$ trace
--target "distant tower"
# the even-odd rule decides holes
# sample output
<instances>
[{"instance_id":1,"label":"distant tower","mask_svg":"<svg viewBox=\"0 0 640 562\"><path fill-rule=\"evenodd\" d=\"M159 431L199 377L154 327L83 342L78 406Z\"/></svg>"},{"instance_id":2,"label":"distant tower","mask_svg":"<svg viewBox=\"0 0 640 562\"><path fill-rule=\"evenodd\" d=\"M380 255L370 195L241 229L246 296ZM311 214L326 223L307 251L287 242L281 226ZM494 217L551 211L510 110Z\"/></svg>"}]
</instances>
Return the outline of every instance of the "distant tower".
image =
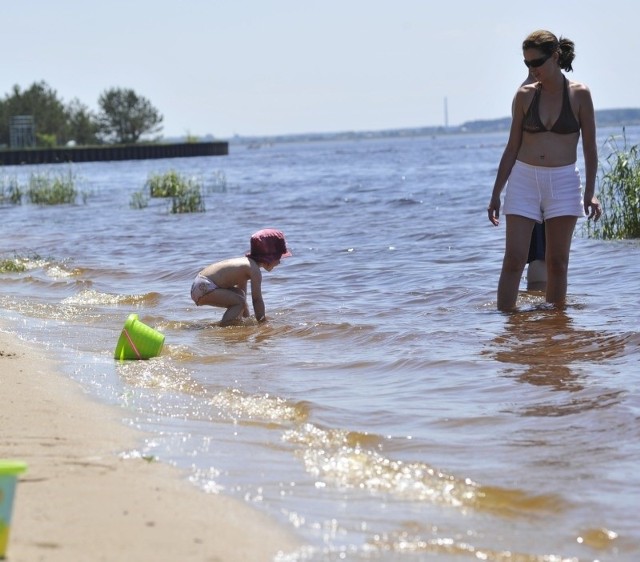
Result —
<instances>
[{"instance_id":1,"label":"distant tower","mask_svg":"<svg viewBox=\"0 0 640 562\"><path fill-rule=\"evenodd\" d=\"M10 120L10 148L16 148L35 147L35 128L33 116L29 115L22 115L18 116L12 116Z\"/></svg>"},{"instance_id":2,"label":"distant tower","mask_svg":"<svg viewBox=\"0 0 640 562\"><path fill-rule=\"evenodd\" d=\"M445 97L444 100L444 123L445 129L448 129L449 124L448 123L448 106L447 97Z\"/></svg>"}]
</instances>

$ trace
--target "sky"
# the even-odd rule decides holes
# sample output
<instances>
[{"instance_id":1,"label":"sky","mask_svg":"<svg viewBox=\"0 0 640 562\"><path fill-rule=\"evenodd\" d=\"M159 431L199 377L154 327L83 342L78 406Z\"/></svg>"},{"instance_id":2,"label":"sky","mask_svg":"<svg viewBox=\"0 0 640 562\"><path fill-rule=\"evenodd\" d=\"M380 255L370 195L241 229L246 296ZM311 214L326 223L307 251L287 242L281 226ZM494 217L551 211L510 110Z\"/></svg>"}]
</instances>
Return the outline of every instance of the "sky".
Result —
<instances>
[{"instance_id":1,"label":"sky","mask_svg":"<svg viewBox=\"0 0 640 562\"><path fill-rule=\"evenodd\" d=\"M4 51L0 74L0 97L10 95L15 84L25 90L35 82L45 81L65 104L76 98L96 112L100 94L111 88L129 88L150 101L164 117L162 135L166 137L212 135L216 138L326 132L364 131L462 124L467 121L508 117L514 92L526 75L520 44L531 31L544 28L576 42L576 57L570 77L590 87L596 109L640 107L640 74L638 70L640 3L635 0L542 0L524 3L511 0L458 1L452 0L113 0L97 2L93 0L0 0Z\"/></svg>"}]
</instances>

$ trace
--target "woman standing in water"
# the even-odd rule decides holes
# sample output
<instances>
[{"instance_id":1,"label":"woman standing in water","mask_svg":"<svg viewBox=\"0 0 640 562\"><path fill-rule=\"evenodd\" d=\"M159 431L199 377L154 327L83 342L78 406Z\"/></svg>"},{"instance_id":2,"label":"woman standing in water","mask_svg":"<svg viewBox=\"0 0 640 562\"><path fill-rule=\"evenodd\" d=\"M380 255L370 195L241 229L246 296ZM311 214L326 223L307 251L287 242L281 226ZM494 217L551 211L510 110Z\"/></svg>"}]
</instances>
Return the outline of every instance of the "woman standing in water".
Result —
<instances>
[{"instance_id":1,"label":"woman standing in water","mask_svg":"<svg viewBox=\"0 0 640 562\"><path fill-rule=\"evenodd\" d=\"M504 206L506 221L506 246L498 288L497 305L499 310L510 311L515 309L520 281L527 259L534 223L545 221L547 282L545 301L562 306L566 298L569 255L573 233L578 217L586 215L597 220L601 213L600 205L594 194L597 163L596 130L592 99L588 87L580 83L567 80L561 70L571 71L575 55L573 42L543 29L530 34L522 44L524 61L535 81L520 86L513 101L513 115L509 138L500 162L488 210L488 218L496 227L499 223L501 191L507 185ZM585 165L585 184L582 198L580 175L576 165L580 133L582 137Z\"/></svg>"}]
</instances>

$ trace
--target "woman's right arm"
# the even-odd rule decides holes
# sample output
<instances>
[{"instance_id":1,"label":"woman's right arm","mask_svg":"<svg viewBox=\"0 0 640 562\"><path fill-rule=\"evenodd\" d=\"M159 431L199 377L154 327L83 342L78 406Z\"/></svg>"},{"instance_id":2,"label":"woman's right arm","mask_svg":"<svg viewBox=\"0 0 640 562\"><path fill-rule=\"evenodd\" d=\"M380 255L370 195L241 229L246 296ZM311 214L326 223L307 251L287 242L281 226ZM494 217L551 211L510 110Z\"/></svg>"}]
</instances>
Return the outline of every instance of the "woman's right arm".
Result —
<instances>
[{"instance_id":1,"label":"woman's right arm","mask_svg":"<svg viewBox=\"0 0 640 562\"><path fill-rule=\"evenodd\" d=\"M517 91L512 107L513 107L513 112L509 138L500 161L489 205L487 209L489 220L497 227L499 223L499 213L501 204L500 199L501 193L505 186L514 164L522 141L522 126L524 117L523 104L524 92L522 88Z\"/></svg>"}]
</instances>

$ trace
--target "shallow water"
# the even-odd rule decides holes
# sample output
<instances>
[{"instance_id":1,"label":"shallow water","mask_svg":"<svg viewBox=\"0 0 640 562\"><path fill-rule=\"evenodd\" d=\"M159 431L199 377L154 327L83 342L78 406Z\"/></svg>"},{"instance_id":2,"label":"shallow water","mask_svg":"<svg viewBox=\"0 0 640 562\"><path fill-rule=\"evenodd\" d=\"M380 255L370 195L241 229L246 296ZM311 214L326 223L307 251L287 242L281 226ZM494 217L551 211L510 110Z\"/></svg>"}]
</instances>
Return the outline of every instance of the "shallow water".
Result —
<instances>
[{"instance_id":1,"label":"shallow water","mask_svg":"<svg viewBox=\"0 0 640 562\"><path fill-rule=\"evenodd\" d=\"M507 315L495 311L495 293L504 242L504 227L491 227L485 209L506 135L490 134L264 145L256 150L233 144L227 157L4 168L0 174L25 182L31 173L72 171L87 203L54 207L1 206L0 258L18 256L26 271L0 273L0 316L12 331L57 353L66 372L100 400L121 405L128 421L154 435L133 454L152 455L187 469L195 486L240 497L295 529L310 547L289 560L492 560L496 561L637 560L640 556L640 475L638 290L640 243L592 241L576 232L571 259L567 310L547 308L540 293L521 293L521 312ZM294 255L263 278L268 324L219 329L220 309L194 307L188 295L193 275L207 263L247 252L250 233L266 226L283 229ZM204 213L171 215L164 200L152 200L146 209L130 209L131 194L142 189L149 174L171 169L198 179L206 192ZM162 356L145 362L115 362L112 353L126 317L132 312L167 335ZM640 129L629 129L628 141L638 143ZM600 131L601 146L609 135L620 131Z\"/></svg>"}]
</instances>

